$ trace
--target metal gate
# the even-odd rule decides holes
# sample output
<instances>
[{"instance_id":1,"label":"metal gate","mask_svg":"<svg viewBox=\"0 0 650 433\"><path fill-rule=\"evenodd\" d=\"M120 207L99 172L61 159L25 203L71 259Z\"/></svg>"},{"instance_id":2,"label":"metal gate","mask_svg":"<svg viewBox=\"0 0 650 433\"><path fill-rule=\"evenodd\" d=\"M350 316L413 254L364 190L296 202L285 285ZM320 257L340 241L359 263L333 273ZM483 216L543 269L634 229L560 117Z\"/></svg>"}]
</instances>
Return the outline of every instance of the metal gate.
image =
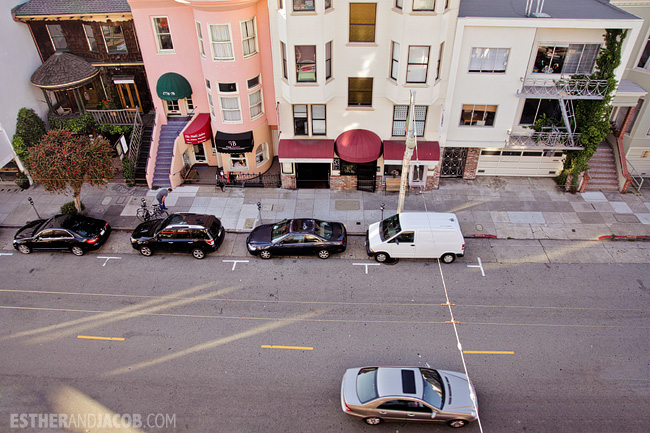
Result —
<instances>
[{"instance_id":1,"label":"metal gate","mask_svg":"<svg viewBox=\"0 0 650 433\"><path fill-rule=\"evenodd\" d=\"M360 164L357 165L357 190L371 192L375 192L376 184L376 169L377 165L374 161L370 163Z\"/></svg>"},{"instance_id":2,"label":"metal gate","mask_svg":"<svg viewBox=\"0 0 650 433\"><path fill-rule=\"evenodd\" d=\"M467 148L446 148L443 156L440 177L462 177L464 172L465 163L467 155Z\"/></svg>"}]
</instances>

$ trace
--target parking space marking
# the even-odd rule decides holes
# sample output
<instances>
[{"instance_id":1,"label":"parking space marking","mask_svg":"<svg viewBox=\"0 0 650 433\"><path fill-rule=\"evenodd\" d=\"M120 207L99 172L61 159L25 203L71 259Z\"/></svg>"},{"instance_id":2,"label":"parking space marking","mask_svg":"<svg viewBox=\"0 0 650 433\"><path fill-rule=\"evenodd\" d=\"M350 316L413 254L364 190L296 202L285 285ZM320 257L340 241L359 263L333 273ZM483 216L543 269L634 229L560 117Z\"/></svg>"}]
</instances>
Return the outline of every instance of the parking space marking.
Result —
<instances>
[{"instance_id":1,"label":"parking space marking","mask_svg":"<svg viewBox=\"0 0 650 433\"><path fill-rule=\"evenodd\" d=\"M232 271L234 271L236 267L237 263L247 263L250 261L248 260L223 260L224 263L228 262L228 263L232 262L233 264Z\"/></svg>"},{"instance_id":2,"label":"parking space marking","mask_svg":"<svg viewBox=\"0 0 650 433\"><path fill-rule=\"evenodd\" d=\"M0 253L0 255L5 255L10 256L14 254L12 253Z\"/></svg>"},{"instance_id":3,"label":"parking space marking","mask_svg":"<svg viewBox=\"0 0 650 433\"><path fill-rule=\"evenodd\" d=\"M278 349L302 350L313 350L313 347L290 346L272 345L261 345L261 348Z\"/></svg>"},{"instance_id":4,"label":"parking space marking","mask_svg":"<svg viewBox=\"0 0 650 433\"><path fill-rule=\"evenodd\" d=\"M353 263L353 265L361 266L365 266L365 274L368 274L368 266L379 266L379 264L375 263Z\"/></svg>"},{"instance_id":5,"label":"parking space marking","mask_svg":"<svg viewBox=\"0 0 650 433\"><path fill-rule=\"evenodd\" d=\"M87 339L100 340L119 341L124 341L125 339L126 338L114 337L108 337L90 336L78 335L77 338L80 339Z\"/></svg>"},{"instance_id":6,"label":"parking space marking","mask_svg":"<svg viewBox=\"0 0 650 433\"><path fill-rule=\"evenodd\" d=\"M480 257L477 257L478 261L478 265L472 265L468 264L467 267L481 268L480 269L483 277L485 274Z\"/></svg>"},{"instance_id":7,"label":"parking space marking","mask_svg":"<svg viewBox=\"0 0 650 433\"><path fill-rule=\"evenodd\" d=\"M513 355L516 353L513 351L479 351L467 350L463 350L464 355L465 354L504 354Z\"/></svg>"},{"instance_id":8,"label":"parking space marking","mask_svg":"<svg viewBox=\"0 0 650 433\"><path fill-rule=\"evenodd\" d=\"M96 258L102 259L106 259L103 265L101 266L106 266L106 265L110 259L121 259L121 257L113 257L103 256L99 256Z\"/></svg>"}]
</instances>

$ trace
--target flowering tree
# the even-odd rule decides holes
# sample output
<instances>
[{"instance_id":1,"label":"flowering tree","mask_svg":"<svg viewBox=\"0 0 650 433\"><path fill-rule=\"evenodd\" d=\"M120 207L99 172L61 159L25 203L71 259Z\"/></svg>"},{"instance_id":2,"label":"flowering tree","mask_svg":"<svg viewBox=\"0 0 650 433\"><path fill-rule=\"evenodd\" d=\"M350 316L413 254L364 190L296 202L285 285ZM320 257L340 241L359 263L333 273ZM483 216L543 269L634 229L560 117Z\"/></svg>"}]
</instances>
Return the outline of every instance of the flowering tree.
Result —
<instances>
[{"instance_id":1,"label":"flowering tree","mask_svg":"<svg viewBox=\"0 0 650 433\"><path fill-rule=\"evenodd\" d=\"M86 135L76 135L64 130L58 129L50 131L42 137L41 141L28 150L27 163L28 170L35 181L40 182L47 191L64 194L72 190L76 210L81 213L81 203L80 194L83 183L87 183L91 185L105 185L108 179L113 178L114 170L112 162L112 147L108 141L102 137L90 138Z\"/></svg>"}]
</instances>

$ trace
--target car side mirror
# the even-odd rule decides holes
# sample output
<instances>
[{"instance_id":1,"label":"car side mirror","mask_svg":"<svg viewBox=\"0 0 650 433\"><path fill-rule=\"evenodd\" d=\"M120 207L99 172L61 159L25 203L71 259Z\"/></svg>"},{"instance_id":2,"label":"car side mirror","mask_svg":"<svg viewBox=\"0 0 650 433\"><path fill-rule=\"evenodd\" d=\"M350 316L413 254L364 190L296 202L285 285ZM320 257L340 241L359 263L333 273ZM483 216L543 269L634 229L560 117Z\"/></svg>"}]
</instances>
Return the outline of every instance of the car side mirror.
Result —
<instances>
[{"instance_id":1,"label":"car side mirror","mask_svg":"<svg viewBox=\"0 0 650 433\"><path fill-rule=\"evenodd\" d=\"M397 239L395 240L397 245L399 245L399 239Z\"/></svg>"}]
</instances>

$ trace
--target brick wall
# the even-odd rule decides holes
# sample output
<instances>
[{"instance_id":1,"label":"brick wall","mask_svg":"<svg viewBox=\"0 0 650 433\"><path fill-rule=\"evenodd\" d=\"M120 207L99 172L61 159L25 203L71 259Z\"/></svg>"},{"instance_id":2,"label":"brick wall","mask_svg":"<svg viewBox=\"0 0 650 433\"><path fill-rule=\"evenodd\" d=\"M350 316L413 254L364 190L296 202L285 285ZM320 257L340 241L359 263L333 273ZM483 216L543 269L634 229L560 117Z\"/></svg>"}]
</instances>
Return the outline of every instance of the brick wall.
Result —
<instances>
[{"instance_id":1,"label":"brick wall","mask_svg":"<svg viewBox=\"0 0 650 433\"><path fill-rule=\"evenodd\" d=\"M478 162L480 154L481 148L468 148L467 154L463 176L463 179L469 179L471 180L476 179L477 170Z\"/></svg>"},{"instance_id":2,"label":"brick wall","mask_svg":"<svg viewBox=\"0 0 650 433\"><path fill-rule=\"evenodd\" d=\"M296 180L295 176L287 174L281 174L281 180L282 188L287 189L296 189Z\"/></svg>"},{"instance_id":3,"label":"brick wall","mask_svg":"<svg viewBox=\"0 0 650 433\"><path fill-rule=\"evenodd\" d=\"M353 175L342 175L340 176L330 176L330 189L335 190L357 190L357 176Z\"/></svg>"}]
</instances>

